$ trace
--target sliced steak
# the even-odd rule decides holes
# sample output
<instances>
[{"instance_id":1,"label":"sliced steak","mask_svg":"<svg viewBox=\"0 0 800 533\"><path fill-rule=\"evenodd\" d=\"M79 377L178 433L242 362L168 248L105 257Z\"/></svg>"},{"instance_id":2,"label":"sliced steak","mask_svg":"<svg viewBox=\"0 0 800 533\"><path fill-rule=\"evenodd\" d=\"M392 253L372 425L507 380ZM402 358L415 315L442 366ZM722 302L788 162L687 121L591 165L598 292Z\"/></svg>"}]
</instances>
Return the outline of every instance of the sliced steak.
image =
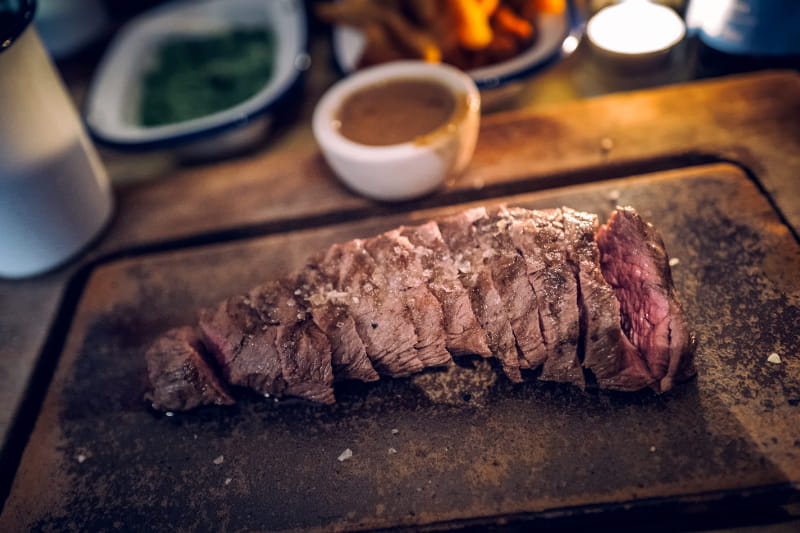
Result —
<instances>
[{"instance_id":1,"label":"sliced steak","mask_svg":"<svg viewBox=\"0 0 800 533\"><path fill-rule=\"evenodd\" d=\"M524 258L530 282L534 289L537 299L542 332L547 351L540 378L544 380L572 383L581 388L586 385L578 354L578 347L580 334L578 296L576 273L567 256L563 222L560 210L532 211L520 208L507 208L510 224L508 230L512 240Z\"/></svg>"},{"instance_id":2,"label":"sliced steak","mask_svg":"<svg viewBox=\"0 0 800 533\"><path fill-rule=\"evenodd\" d=\"M354 379L364 381L374 381L380 379L367 356L364 345L356 329L355 323L346 306L339 301L341 297L334 289L330 280L313 265L308 265L298 273L296 294L311 315L314 322L329 339L331 347L331 360L335 380Z\"/></svg>"},{"instance_id":3,"label":"sliced steak","mask_svg":"<svg viewBox=\"0 0 800 533\"><path fill-rule=\"evenodd\" d=\"M284 279L269 282L254 289L249 293L249 298L264 323L277 323L275 341L275 346L280 364L282 378L285 384L284 394L303 398L320 403L333 403L335 400L333 392L333 373L331 361L331 348L327 336L309 319L306 309L294 293L297 287L295 279Z\"/></svg>"},{"instance_id":4,"label":"sliced steak","mask_svg":"<svg viewBox=\"0 0 800 533\"><path fill-rule=\"evenodd\" d=\"M277 323L264 321L248 296L234 296L214 307L201 312L199 324L204 345L216 360L226 381L230 384L250 388L261 394L281 395L285 387L279 357L275 345L277 330Z\"/></svg>"},{"instance_id":5,"label":"sliced steak","mask_svg":"<svg viewBox=\"0 0 800 533\"><path fill-rule=\"evenodd\" d=\"M674 290L667 255L660 236L630 208L618 208L607 224L598 229L596 217L566 208L538 212L502 206L489 212L480 208L415 227L402 227L368 239L336 244L310 260L299 272L267 283L202 312L198 327L171 330L154 342L146 356L152 391L148 396L157 409L188 409L205 404L234 402L223 385L240 385L264 394L296 396L320 403L332 403L334 379L376 380L378 373L395 377L408 376L427 367L450 363L452 355L473 353L496 358L511 381L521 381L521 368L541 368L540 378L585 387L584 373L595 377L599 387L633 391L648 386L661 393L694 374L694 342Z\"/></svg>"},{"instance_id":6,"label":"sliced steak","mask_svg":"<svg viewBox=\"0 0 800 533\"><path fill-rule=\"evenodd\" d=\"M446 347L453 355L474 354L490 358L491 352L488 346L486 336L475 316L467 291L462 284L448 247L443 240L437 223L432 221L422 225L401 228L400 236L407 238L410 244L416 248L424 270L431 272L428 287L430 291L437 299L442 307Z\"/></svg>"},{"instance_id":7,"label":"sliced steak","mask_svg":"<svg viewBox=\"0 0 800 533\"><path fill-rule=\"evenodd\" d=\"M596 215L580 212L567 208L561 208L568 245L568 252L571 262L579 267L578 282L578 294L581 311L581 329L583 341L583 366L591 371L596 378L599 387L620 390L638 390L646 387L654 381L638 349L632 345L621 329L620 318L620 307L613 290L602 275L600 264L600 252L593 238L598 225Z\"/></svg>"},{"instance_id":8,"label":"sliced steak","mask_svg":"<svg viewBox=\"0 0 800 533\"><path fill-rule=\"evenodd\" d=\"M375 263L364 247L362 240L356 239L342 244L336 244L330 247L318 262L319 269L332 280L335 289L343 294L338 301L346 306L355 323L356 329L365 347L367 355L375 368L380 373L398 377L410 375L423 369L423 365L417 355L415 346L417 339L413 324L399 295L391 292L387 287L386 275Z\"/></svg>"},{"instance_id":9,"label":"sliced steak","mask_svg":"<svg viewBox=\"0 0 800 533\"><path fill-rule=\"evenodd\" d=\"M503 215L504 209L494 209L485 217L479 218L474 222L477 240L481 248L485 262L491 270L493 282L500 296L507 314L521 356L520 361L520 368L537 368L546 357L546 351L538 317L538 301L528 277L525 261L521 254L516 248L507 230L509 222Z\"/></svg>"},{"instance_id":10,"label":"sliced steak","mask_svg":"<svg viewBox=\"0 0 800 533\"><path fill-rule=\"evenodd\" d=\"M476 236L477 229L473 223L487 216L485 208L475 208L447 218L438 223L444 241L449 248L459 275L459 280L468 291L473 311L479 323L486 333L488 345L493 356L498 359L505 373L510 380L516 382L521 382L519 357L509 319L498 291L493 282L491 269Z\"/></svg>"},{"instance_id":11,"label":"sliced steak","mask_svg":"<svg viewBox=\"0 0 800 533\"><path fill-rule=\"evenodd\" d=\"M595 237L600 250L602 273L614 290L621 307L622 327L627 336L643 355L650 372L656 380L652 387L658 392L665 392L671 389L675 381L687 379L696 373L693 362L694 339L688 328L682 309L676 297L666 250L660 236L650 224L645 223L632 207L617 208L607 223L599 228Z\"/></svg>"},{"instance_id":12,"label":"sliced steak","mask_svg":"<svg viewBox=\"0 0 800 533\"><path fill-rule=\"evenodd\" d=\"M147 397L152 403L153 408L163 410L186 410L203 405L233 405L233 400L207 360L197 331L191 327L180 327L169 331L160 337L148 350L145 355L150 383L152 388Z\"/></svg>"},{"instance_id":13,"label":"sliced steak","mask_svg":"<svg viewBox=\"0 0 800 533\"><path fill-rule=\"evenodd\" d=\"M407 238L400 235L400 230L396 229L365 241L365 247L377 265L381 265L386 275L386 286L389 291L400 296L413 323L417 338L415 345L418 357L425 367L438 366L451 362L452 358L446 348L442 308L439 302L427 287L433 272L424 268L422 264L424 254L431 254L430 250L414 247Z\"/></svg>"}]
</instances>

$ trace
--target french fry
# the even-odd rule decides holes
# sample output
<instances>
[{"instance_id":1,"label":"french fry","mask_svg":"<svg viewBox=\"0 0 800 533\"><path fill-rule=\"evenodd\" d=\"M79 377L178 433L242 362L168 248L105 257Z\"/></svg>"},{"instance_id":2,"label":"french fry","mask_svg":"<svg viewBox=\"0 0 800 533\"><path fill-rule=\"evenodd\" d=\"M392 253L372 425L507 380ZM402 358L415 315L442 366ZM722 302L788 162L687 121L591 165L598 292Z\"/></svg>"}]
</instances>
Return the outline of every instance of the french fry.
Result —
<instances>
[{"instance_id":1,"label":"french fry","mask_svg":"<svg viewBox=\"0 0 800 533\"><path fill-rule=\"evenodd\" d=\"M518 39L516 35L499 26L495 19L493 24L494 32L494 38L488 48L490 59L495 62L502 61L509 59L519 53L521 47Z\"/></svg>"},{"instance_id":2,"label":"french fry","mask_svg":"<svg viewBox=\"0 0 800 533\"><path fill-rule=\"evenodd\" d=\"M476 0L450 0L451 8L456 15L457 23L456 31L461 45L470 50L478 50L486 48L492 41L493 35L488 18Z\"/></svg>"},{"instance_id":3,"label":"french fry","mask_svg":"<svg viewBox=\"0 0 800 533\"><path fill-rule=\"evenodd\" d=\"M533 35L533 27L530 22L520 17L506 6L500 6L494 15L494 19L498 27L514 35L522 41L526 41Z\"/></svg>"},{"instance_id":4,"label":"french fry","mask_svg":"<svg viewBox=\"0 0 800 533\"><path fill-rule=\"evenodd\" d=\"M496 11L500 3L500 0L477 0L479 4L481 9L486 16L489 17Z\"/></svg>"},{"instance_id":5,"label":"french fry","mask_svg":"<svg viewBox=\"0 0 800 533\"><path fill-rule=\"evenodd\" d=\"M534 40L537 30L535 22L541 13L558 13L565 9L565 0L341 0L332 2L316 2L314 8L317 15L323 22L358 27L364 34L366 45L361 64L365 65L403 58L414 58L434 62L444 61L464 69L476 68L512 57Z\"/></svg>"},{"instance_id":6,"label":"french fry","mask_svg":"<svg viewBox=\"0 0 800 533\"><path fill-rule=\"evenodd\" d=\"M399 47L409 53L412 57L421 59L431 62L440 62L442 55L437 43L429 33L412 25L400 12L396 7L384 2L375 2L368 0L345 0L338 2L316 4L316 13L319 18L328 23L349 25L364 29L373 25L371 31L376 42L380 42L384 38L378 36L378 31L374 24L380 24Z\"/></svg>"},{"instance_id":7,"label":"french fry","mask_svg":"<svg viewBox=\"0 0 800 533\"><path fill-rule=\"evenodd\" d=\"M387 10L383 10L380 15L380 19L386 26L394 38L409 50L414 53L417 58L430 62L440 62L442 55L437 43L429 33L415 27L410 24L399 12Z\"/></svg>"},{"instance_id":8,"label":"french fry","mask_svg":"<svg viewBox=\"0 0 800 533\"><path fill-rule=\"evenodd\" d=\"M536 11L540 13L551 14L558 14L564 12L566 8L566 0L533 0L534 7Z\"/></svg>"}]
</instances>

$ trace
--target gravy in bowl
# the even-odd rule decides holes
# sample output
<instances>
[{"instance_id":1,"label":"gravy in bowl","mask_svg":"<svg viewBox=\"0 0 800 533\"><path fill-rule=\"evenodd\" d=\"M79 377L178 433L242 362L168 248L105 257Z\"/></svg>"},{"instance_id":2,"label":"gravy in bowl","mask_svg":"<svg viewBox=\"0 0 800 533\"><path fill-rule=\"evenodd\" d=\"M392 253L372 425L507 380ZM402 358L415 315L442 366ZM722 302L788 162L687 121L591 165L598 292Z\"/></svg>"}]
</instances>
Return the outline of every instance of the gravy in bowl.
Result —
<instances>
[{"instance_id":1,"label":"gravy in bowl","mask_svg":"<svg viewBox=\"0 0 800 533\"><path fill-rule=\"evenodd\" d=\"M430 134L450 121L459 107L458 97L452 90L440 83L426 79L398 78L377 83L353 92L342 104L336 117L340 134L353 142L373 146L385 146L411 142Z\"/></svg>"}]
</instances>

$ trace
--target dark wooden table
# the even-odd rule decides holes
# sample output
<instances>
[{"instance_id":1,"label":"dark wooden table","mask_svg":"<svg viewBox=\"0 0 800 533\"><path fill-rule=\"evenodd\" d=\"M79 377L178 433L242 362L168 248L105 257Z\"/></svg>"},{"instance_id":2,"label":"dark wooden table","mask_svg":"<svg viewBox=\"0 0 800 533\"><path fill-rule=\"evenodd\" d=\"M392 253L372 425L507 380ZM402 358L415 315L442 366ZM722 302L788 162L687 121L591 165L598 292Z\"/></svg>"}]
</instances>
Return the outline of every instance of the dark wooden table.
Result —
<instances>
[{"instance_id":1,"label":"dark wooden table","mask_svg":"<svg viewBox=\"0 0 800 533\"><path fill-rule=\"evenodd\" d=\"M795 242L800 231L800 76L793 72L763 72L504 112L484 116L477 150L468 170L433 196L408 204L378 204L357 196L342 187L324 163L312 141L307 119L316 97L331 80L330 75L310 75L307 90L309 98L301 104L295 126L268 142L262 149L238 158L201 165L178 166L155 172L159 179L119 184L116 189L116 215L101 237L76 261L50 274L23 281L0 281L0 438L3 442L2 475L13 475L73 325L71 321L93 271L121 260L282 233L380 217L407 217L432 208L651 173L728 162L753 180ZM113 176L124 182L135 162L132 155L103 154ZM796 376L800 353L786 353L783 357ZM796 307L799 296L796 287L787 297ZM797 456L784 467L797 471Z\"/></svg>"}]
</instances>

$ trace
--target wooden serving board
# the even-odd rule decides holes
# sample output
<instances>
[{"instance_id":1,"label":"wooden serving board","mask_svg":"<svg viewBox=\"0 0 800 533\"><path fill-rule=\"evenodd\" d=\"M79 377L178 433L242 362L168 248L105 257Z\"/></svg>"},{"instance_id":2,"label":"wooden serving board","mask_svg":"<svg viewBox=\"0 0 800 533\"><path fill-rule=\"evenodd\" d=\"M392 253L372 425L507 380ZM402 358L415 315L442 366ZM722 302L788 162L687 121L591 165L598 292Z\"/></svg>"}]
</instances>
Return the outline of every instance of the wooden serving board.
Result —
<instances>
[{"instance_id":1,"label":"wooden serving board","mask_svg":"<svg viewBox=\"0 0 800 533\"><path fill-rule=\"evenodd\" d=\"M697 378L667 394L584 392L566 385L531 382L514 385L499 377L480 394L442 402L424 393L415 379L388 380L369 385L345 384L337 389L339 401L335 406L312 406L247 397L231 408L208 408L169 417L152 411L142 397L146 386L143 350L168 327L194 322L198 309L297 267L310 253L337 241L367 236L403 223L419 222L466 207L461 205L117 260L96 268L83 292L63 353L0 520L0 531L113 529L333 531L408 526L446 527L554 517L598 523L621 507L645 511L652 520L667 512L689 515L699 501L707 506L734 501L740 510L763 504L761 495L777 506L787 501L800 483L800 244L755 183L737 166L714 164L490 200L533 208L566 206L598 213L603 220L617 203L632 205L661 231L675 264L672 274L699 339ZM767 362L770 353L780 354L781 364ZM337 459L346 448L354 455L346 461ZM445 378L433 372L430 383Z\"/></svg>"}]
</instances>

